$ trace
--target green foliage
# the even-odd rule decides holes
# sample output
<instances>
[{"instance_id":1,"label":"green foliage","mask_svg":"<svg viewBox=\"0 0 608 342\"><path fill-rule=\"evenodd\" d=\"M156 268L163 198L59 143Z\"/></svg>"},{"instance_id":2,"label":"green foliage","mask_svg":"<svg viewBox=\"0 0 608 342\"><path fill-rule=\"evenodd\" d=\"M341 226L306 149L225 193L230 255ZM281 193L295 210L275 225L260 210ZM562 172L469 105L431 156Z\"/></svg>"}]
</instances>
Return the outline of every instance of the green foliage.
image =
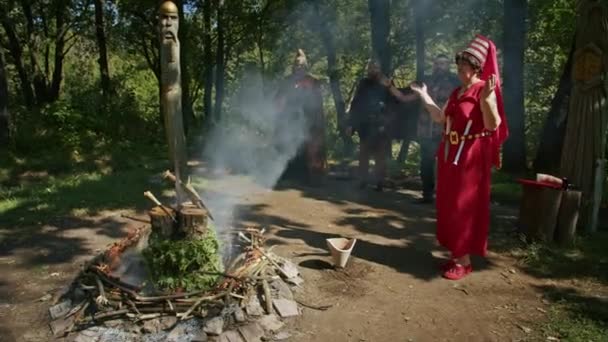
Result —
<instances>
[{"instance_id":1,"label":"green foliage","mask_svg":"<svg viewBox=\"0 0 608 342\"><path fill-rule=\"evenodd\" d=\"M527 154L529 160L533 159L538 146L540 133L557 87L573 41L574 35L576 14L575 7L575 1L567 0L558 0L554 1L529 1L529 26L527 36L527 48L525 52L525 90L526 126Z\"/></svg>"},{"instance_id":2,"label":"green foliage","mask_svg":"<svg viewBox=\"0 0 608 342\"><path fill-rule=\"evenodd\" d=\"M143 253L147 261L148 267L157 286L164 290L175 290L180 289L188 291L207 290L215 286L219 278L218 273L222 271L219 242L213 229L209 228L208 232L199 239L166 240L156 236L152 235L148 246Z\"/></svg>"}]
</instances>

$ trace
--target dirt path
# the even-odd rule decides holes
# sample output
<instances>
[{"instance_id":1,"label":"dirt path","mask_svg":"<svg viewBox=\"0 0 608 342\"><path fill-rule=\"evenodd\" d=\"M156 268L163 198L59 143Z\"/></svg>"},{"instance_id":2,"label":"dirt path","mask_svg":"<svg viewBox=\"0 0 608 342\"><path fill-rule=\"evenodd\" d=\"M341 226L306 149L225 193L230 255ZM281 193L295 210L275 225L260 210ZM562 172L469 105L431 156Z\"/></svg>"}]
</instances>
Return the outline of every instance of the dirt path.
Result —
<instances>
[{"instance_id":1,"label":"dirt path","mask_svg":"<svg viewBox=\"0 0 608 342\"><path fill-rule=\"evenodd\" d=\"M270 231L268 244L277 244L275 252L290 258L300 266L306 282L296 297L311 305L333 305L328 311L304 309L303 314L291 323L292 341L513 341L527 338L526 327L543 318L541 294L535 289L540 280L525 275L516 268L512 259L492 253L487 261L476 260L474 274L457 283L440 279L436 264L444 257L434 240L434 212L432 208L410 204L415 192L390 190L383 193L357 189L349 182L332 180L326 186L314 189L286 184L273 191L251 190L239 200L238 214L243 223L266 227ZM18 235L11 231L0 229L4 241L0 254L0 341L48 341L50 337L47 326L48 301L40 301L48 293L52 293L68 283L77 271L79 263L89 258L132 228L142 224L121 217L119 212L105 212L93 218L60 220ZM337 236L356 237L358 241L346 271L336 271L330 267L324 239ZM507 217L516 214L508 208L496 207L493 211L494 216ZM217 189L230 194L230 188L219 185Z\"/></svg>"}]
</instances>

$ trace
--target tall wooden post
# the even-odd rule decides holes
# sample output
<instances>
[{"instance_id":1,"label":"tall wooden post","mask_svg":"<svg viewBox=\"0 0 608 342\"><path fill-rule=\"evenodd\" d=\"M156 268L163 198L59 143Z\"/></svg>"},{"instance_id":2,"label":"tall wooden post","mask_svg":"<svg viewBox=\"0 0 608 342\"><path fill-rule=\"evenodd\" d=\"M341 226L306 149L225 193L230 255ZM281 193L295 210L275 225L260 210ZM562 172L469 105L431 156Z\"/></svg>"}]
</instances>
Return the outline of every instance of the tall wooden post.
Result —
<instances>
[{"instance_id":1,"label":"tall wooden post","mask_svg":"<svg viewBox=\"0 0 608 342\"><path fill-rule=\"evenodd\" d=\"M182 181L186 173L186 147L185 136L183 127L182 98L180 63L180 45L178 37L179 17L177 6L171 1L166 1L161 4L159 11L160 47L160 64L161 72L160 97L162 115L164 120L166 136L168 144L170 160L174 168L174 173L178 180ZM184 197L182 189L176 184L176 191L177 205L180 206L183 202Z\"/></svg>"},{"instance_id":2,"label":"tall wooden post","mask_svg":"<svg viewBox=\"0 0 608 342\"><path fill-rule=\"evenodd\" d=\"M595 179L604 179L605 170L595 165L602 165L606 149L606 136L608 125L608 79L608 7L604 1L592 0L581 0L578 6L577 32L572 72L573 86L570 99L566 132L561 160L561 175L566 177L574 184L580 186L583 193L583 199L581 205L581 222L589 233L595 231L597 223L597 208L600 201L602 188L595 186Z\"/></svg>"}]
</instances>

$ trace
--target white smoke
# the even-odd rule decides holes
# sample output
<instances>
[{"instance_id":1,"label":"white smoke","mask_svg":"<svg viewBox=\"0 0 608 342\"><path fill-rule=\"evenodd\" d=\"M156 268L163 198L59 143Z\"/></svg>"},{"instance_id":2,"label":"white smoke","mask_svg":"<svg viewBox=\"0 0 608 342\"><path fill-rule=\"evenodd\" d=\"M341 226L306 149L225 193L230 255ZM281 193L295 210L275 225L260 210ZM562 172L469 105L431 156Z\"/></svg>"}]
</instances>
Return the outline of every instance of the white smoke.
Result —
<instances>
[{"instance_id":1,"label":"white smoke","mask_svg":"<svg viewBox=\"0 0 608 342\"><path fill-rule=\"evenodd\" d=\"M247 203L247 199L261 190L271 190L277 183L290 161L297 153L299 148L307 138L309 122L300 110L295 112L293 107L283 111L278 110L275 98L276 90L264 92L264 82L260 73L255 70L247 70L239 83L240 86L230 100L229 108L207 137L203 157L213 174L218 175L220 179L215 180L215 184L223 184L219 190L207 192L205 200L216 220L215 225L219 236L228 236L238 214L236 208ZM230 252L230 242L223 238L222 242L224 247L223 254L225 259ZM251 186L253 182L258 186Z\"/></svg>"}]
</instances>

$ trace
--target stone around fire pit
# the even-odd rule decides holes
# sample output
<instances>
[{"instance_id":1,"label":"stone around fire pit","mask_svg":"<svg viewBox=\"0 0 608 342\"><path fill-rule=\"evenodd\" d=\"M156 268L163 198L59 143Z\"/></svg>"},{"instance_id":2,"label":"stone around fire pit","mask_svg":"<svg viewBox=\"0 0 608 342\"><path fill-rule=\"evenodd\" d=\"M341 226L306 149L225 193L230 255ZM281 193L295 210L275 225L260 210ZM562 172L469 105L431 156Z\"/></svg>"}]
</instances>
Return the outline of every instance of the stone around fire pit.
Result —
<instances>
[{"instance_id":1,"label":"stone around fire pit","mask_svg":"<svg viewBox=\"0 0 608 342\"><path fill-rule=\"evenodd\" d=\"M211 335L218 335L222 334L224 327L224 319L221 317L214 317L204 323L203 331Z\"/></svg>"},{"instance_id":2,"label":"stone around fire pit","mask_svg":"<svg viewBox=\"0 0 608 342\"><path fill-rule=\"evenodd\" d=\"M295 301L281 298L277 299L274 299L273 302L274 307L282 318L294 317L299 315L298 306Z\"/></svg>"},{"instance_id":3,"label":"stone around fire pit","mask_svg":"<svg viewBox=\"0 0 608 342\"><path fill-rule=\"evenodd\" d=\"M293 283L301 285L303 281L296 265L286 259L264 249L260 232L252 232L248 245L253 241L253 248L246 249L227 273L234 276L226 277L216 290L207 294L157 293L152 289L133 287L141 281L139 273L129 278L130 271L106 273L106 265L100 255L87 263L69 288L58 296L49 310L53 332L58 336L66 333L69 327L76 328L66 341L109 342L166 342L191 341L254 342L280 339L290 335L286 332L280 333L286 324L279 317L287 318L299 315L301 310L293 297L298 288ZM130 261L128 265L140 265L141 260L127 250L114 248L116 260ZM119 307L97 306L97 300L116 298L117 292L122 300ZM202 298L213 298L208 303ZM120 241L117 246L128 245ZM138 233L132 236L143 236Z\"/></svg>"}]
</instances>

